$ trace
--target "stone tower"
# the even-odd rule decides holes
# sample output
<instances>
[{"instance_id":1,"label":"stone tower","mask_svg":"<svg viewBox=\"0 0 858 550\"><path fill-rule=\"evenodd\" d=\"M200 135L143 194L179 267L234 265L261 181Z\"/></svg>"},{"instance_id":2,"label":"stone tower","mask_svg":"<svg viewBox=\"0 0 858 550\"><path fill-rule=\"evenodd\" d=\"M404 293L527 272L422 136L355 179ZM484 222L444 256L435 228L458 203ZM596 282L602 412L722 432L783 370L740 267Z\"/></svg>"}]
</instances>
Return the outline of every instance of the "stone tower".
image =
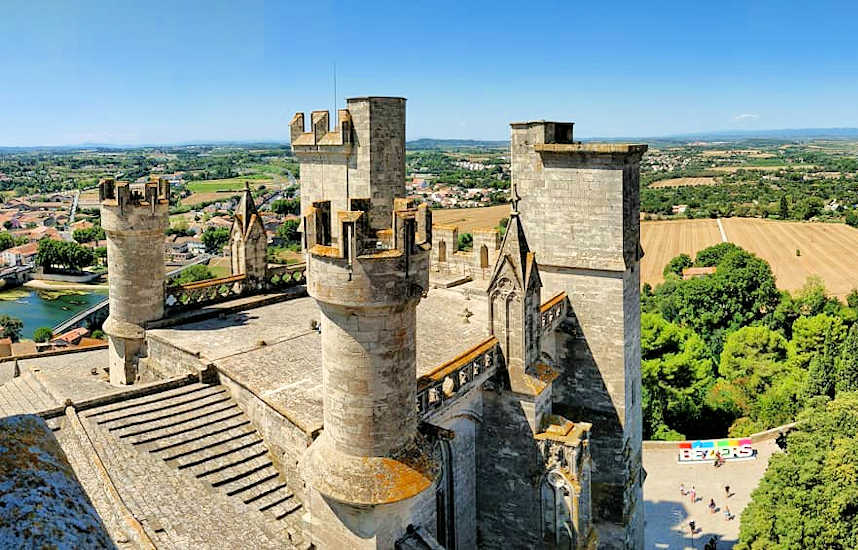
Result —
<instances>
[{"instance_id":1,"label":"stone tower","mask_svg":"<svg viewBox=\"0 0 858 550\"><path fill-rule=\"evenodd\" d=\"M132 384L137 376L137 361L143 351L145 323L162 317L164 312L164 287L165 283L164 236L168 224L169 184L165 178L143 184L133 184L108 178L101 181L99 186L102 224L106 234L109 281L109 316L102 327L109 340L110 382L115 385Z\"/></svg>"},{"instance_id":2,"label":"stone tower","mask_svg":"<svg viewBox=\"0 0 858 550\"><path fill-rule=\"evenodd\" d=\"M337 128L329 132L327 113L313 112L311 132L303 133L303 114L296 115L291 124L293 149L301 164L302 207L307 265L308 292L317 302L321 311L324 429L303 458L304 476L310 489L308 497L313 542L321 548L392 548L409 524L431 523L434 512L434 481L438 468L428 445L417 432L416 393L416 306L427 288L432 219L426 206L415 207L404 195L404 147L405 99L372 97L348 99L348 109L339 111ZM431 514L423 522L419 514Z\"/></svg>"},{"instance_id":3,"label":"stone tower","mask_svg":"<svg viewBox=\"0 0 858 550\"><path fill-rule=\"evenodd\" d=\"M259 215L248 183L245 181L245 187L238 207L234 214L234 219L230 237L231 265L231 275L245 274L251 284L264 282L267 265L267 237L264 226Z\"/></svg>"},{"instance_id":4,"label":"stone tower","mask_svg":"<svg viewBox=\"0 0 858 550\"><path fill-rule=\"evenodd\" d=\"M571 307L570 321L543 343L543 347L555 360L561 375L553 384L554 411L569 418L592 420L593 506L600 544L610 548L643 548L643 518L641 449L642 429L640 355L640 282L639 163L647 145L574 143L572 123L538 121L511 124L512 178L520 195L522 219L533 250L537 254L542 281L549 294L565 290Z\"/></svg>"}]
</instances>

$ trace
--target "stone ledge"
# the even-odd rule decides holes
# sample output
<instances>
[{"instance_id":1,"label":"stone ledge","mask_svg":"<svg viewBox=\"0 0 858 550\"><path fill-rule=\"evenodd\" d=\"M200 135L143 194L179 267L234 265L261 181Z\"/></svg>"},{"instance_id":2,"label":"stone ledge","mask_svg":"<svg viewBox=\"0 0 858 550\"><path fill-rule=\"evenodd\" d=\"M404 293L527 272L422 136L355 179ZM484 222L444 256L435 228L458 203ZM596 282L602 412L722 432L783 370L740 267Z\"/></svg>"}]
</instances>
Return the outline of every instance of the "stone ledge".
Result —
<instances>
[{"instance_id":1,"label":"stone ledge","mask_svg":"<svg viewBox=\"0 0 858 550\"><path fill-rule=\"evenodd\" d=\"M595 143L575 143L571 144L533 144L534 151L539 152L576 153L610 154L615 153L628 154L643 153L647 151L649 145L643 144Z\"/></svg>"}]
</instances>

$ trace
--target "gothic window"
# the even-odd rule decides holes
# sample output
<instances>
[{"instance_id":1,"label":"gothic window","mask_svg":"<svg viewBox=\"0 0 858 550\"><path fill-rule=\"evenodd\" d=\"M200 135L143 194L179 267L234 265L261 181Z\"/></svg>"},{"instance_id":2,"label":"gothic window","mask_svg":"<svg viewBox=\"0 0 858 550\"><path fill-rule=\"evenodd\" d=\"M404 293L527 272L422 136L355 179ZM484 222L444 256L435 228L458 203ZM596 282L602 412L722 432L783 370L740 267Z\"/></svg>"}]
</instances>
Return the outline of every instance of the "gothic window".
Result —
<instances>
[{"instance_id":1,"label":"gothic window","mask_svg":"<svg viewBox=\"0 0 858 550\"><path fill-rule=\"evenodd\" d=\"M572 492L561 473L555 470L550 472L545 476L540 486L540 500L542 516L542 539L546 547L554 549L567 549L571 550L575 548L575 539L571 513Z\"/></svg>"}]
</instances>

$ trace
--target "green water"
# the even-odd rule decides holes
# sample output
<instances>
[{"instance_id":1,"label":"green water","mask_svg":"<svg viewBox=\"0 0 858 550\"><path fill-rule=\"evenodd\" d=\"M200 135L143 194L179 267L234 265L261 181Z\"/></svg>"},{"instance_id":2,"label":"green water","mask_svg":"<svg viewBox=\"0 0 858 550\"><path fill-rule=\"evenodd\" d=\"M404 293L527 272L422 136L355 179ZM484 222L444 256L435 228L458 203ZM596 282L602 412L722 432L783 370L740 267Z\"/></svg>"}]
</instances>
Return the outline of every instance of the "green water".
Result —
<instances>
[{"instance_id":1,"label":"green water","mask_svg":"<svg viewBox=\"0 0 858 550\"><path fill-rule=\"evenodd\" d=\"M5 314L20 319L23 323L22 338L32 339L35 329L42 326L53 327L73 315L103 300L106 296L106 292L89 292L82 294L63 294L53 300L46 299L40 296L39 292L27 289L16 288L10 290L0 291L0 314ZM15 299L3 299L13 297ZM50 293L55 295L56 291Z\"/></svg>"}]
</instances>

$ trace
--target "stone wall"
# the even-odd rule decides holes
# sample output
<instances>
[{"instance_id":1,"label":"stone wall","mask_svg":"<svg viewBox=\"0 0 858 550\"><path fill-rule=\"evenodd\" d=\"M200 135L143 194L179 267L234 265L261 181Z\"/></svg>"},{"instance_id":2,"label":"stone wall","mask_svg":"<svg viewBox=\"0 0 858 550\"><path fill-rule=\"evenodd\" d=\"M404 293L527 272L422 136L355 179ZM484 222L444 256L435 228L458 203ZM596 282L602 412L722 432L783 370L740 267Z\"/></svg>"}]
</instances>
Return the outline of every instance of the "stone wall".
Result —
<instances>
[{"instance_id":1,"label":"stone wall","mask_svg":"<svg viewBox=\"0 0 858 550\"><path fill-rule=\"evenodd\" d=\"M459 233L457 225L433 225L432 241L431 272L442 276L469 276L474 280L489 280L498 257L500 246L500 235L496 229L475 230L472 232L473 240L473 247L471 251L456 251Z\"/></svg>"},{"instance_id":2,"label":"stone wall","mask_svg":"<svg viewBox=\"0 0 858 550\"><path fill-rule=\"evenodd\" d=\"M484 390L483 395L483 421L478 430L476 451L478 548L531 548L540 546L540 498L538 484L544 469L540 452L519 399L513 393Z\"/></svg>"}]
</instances>

